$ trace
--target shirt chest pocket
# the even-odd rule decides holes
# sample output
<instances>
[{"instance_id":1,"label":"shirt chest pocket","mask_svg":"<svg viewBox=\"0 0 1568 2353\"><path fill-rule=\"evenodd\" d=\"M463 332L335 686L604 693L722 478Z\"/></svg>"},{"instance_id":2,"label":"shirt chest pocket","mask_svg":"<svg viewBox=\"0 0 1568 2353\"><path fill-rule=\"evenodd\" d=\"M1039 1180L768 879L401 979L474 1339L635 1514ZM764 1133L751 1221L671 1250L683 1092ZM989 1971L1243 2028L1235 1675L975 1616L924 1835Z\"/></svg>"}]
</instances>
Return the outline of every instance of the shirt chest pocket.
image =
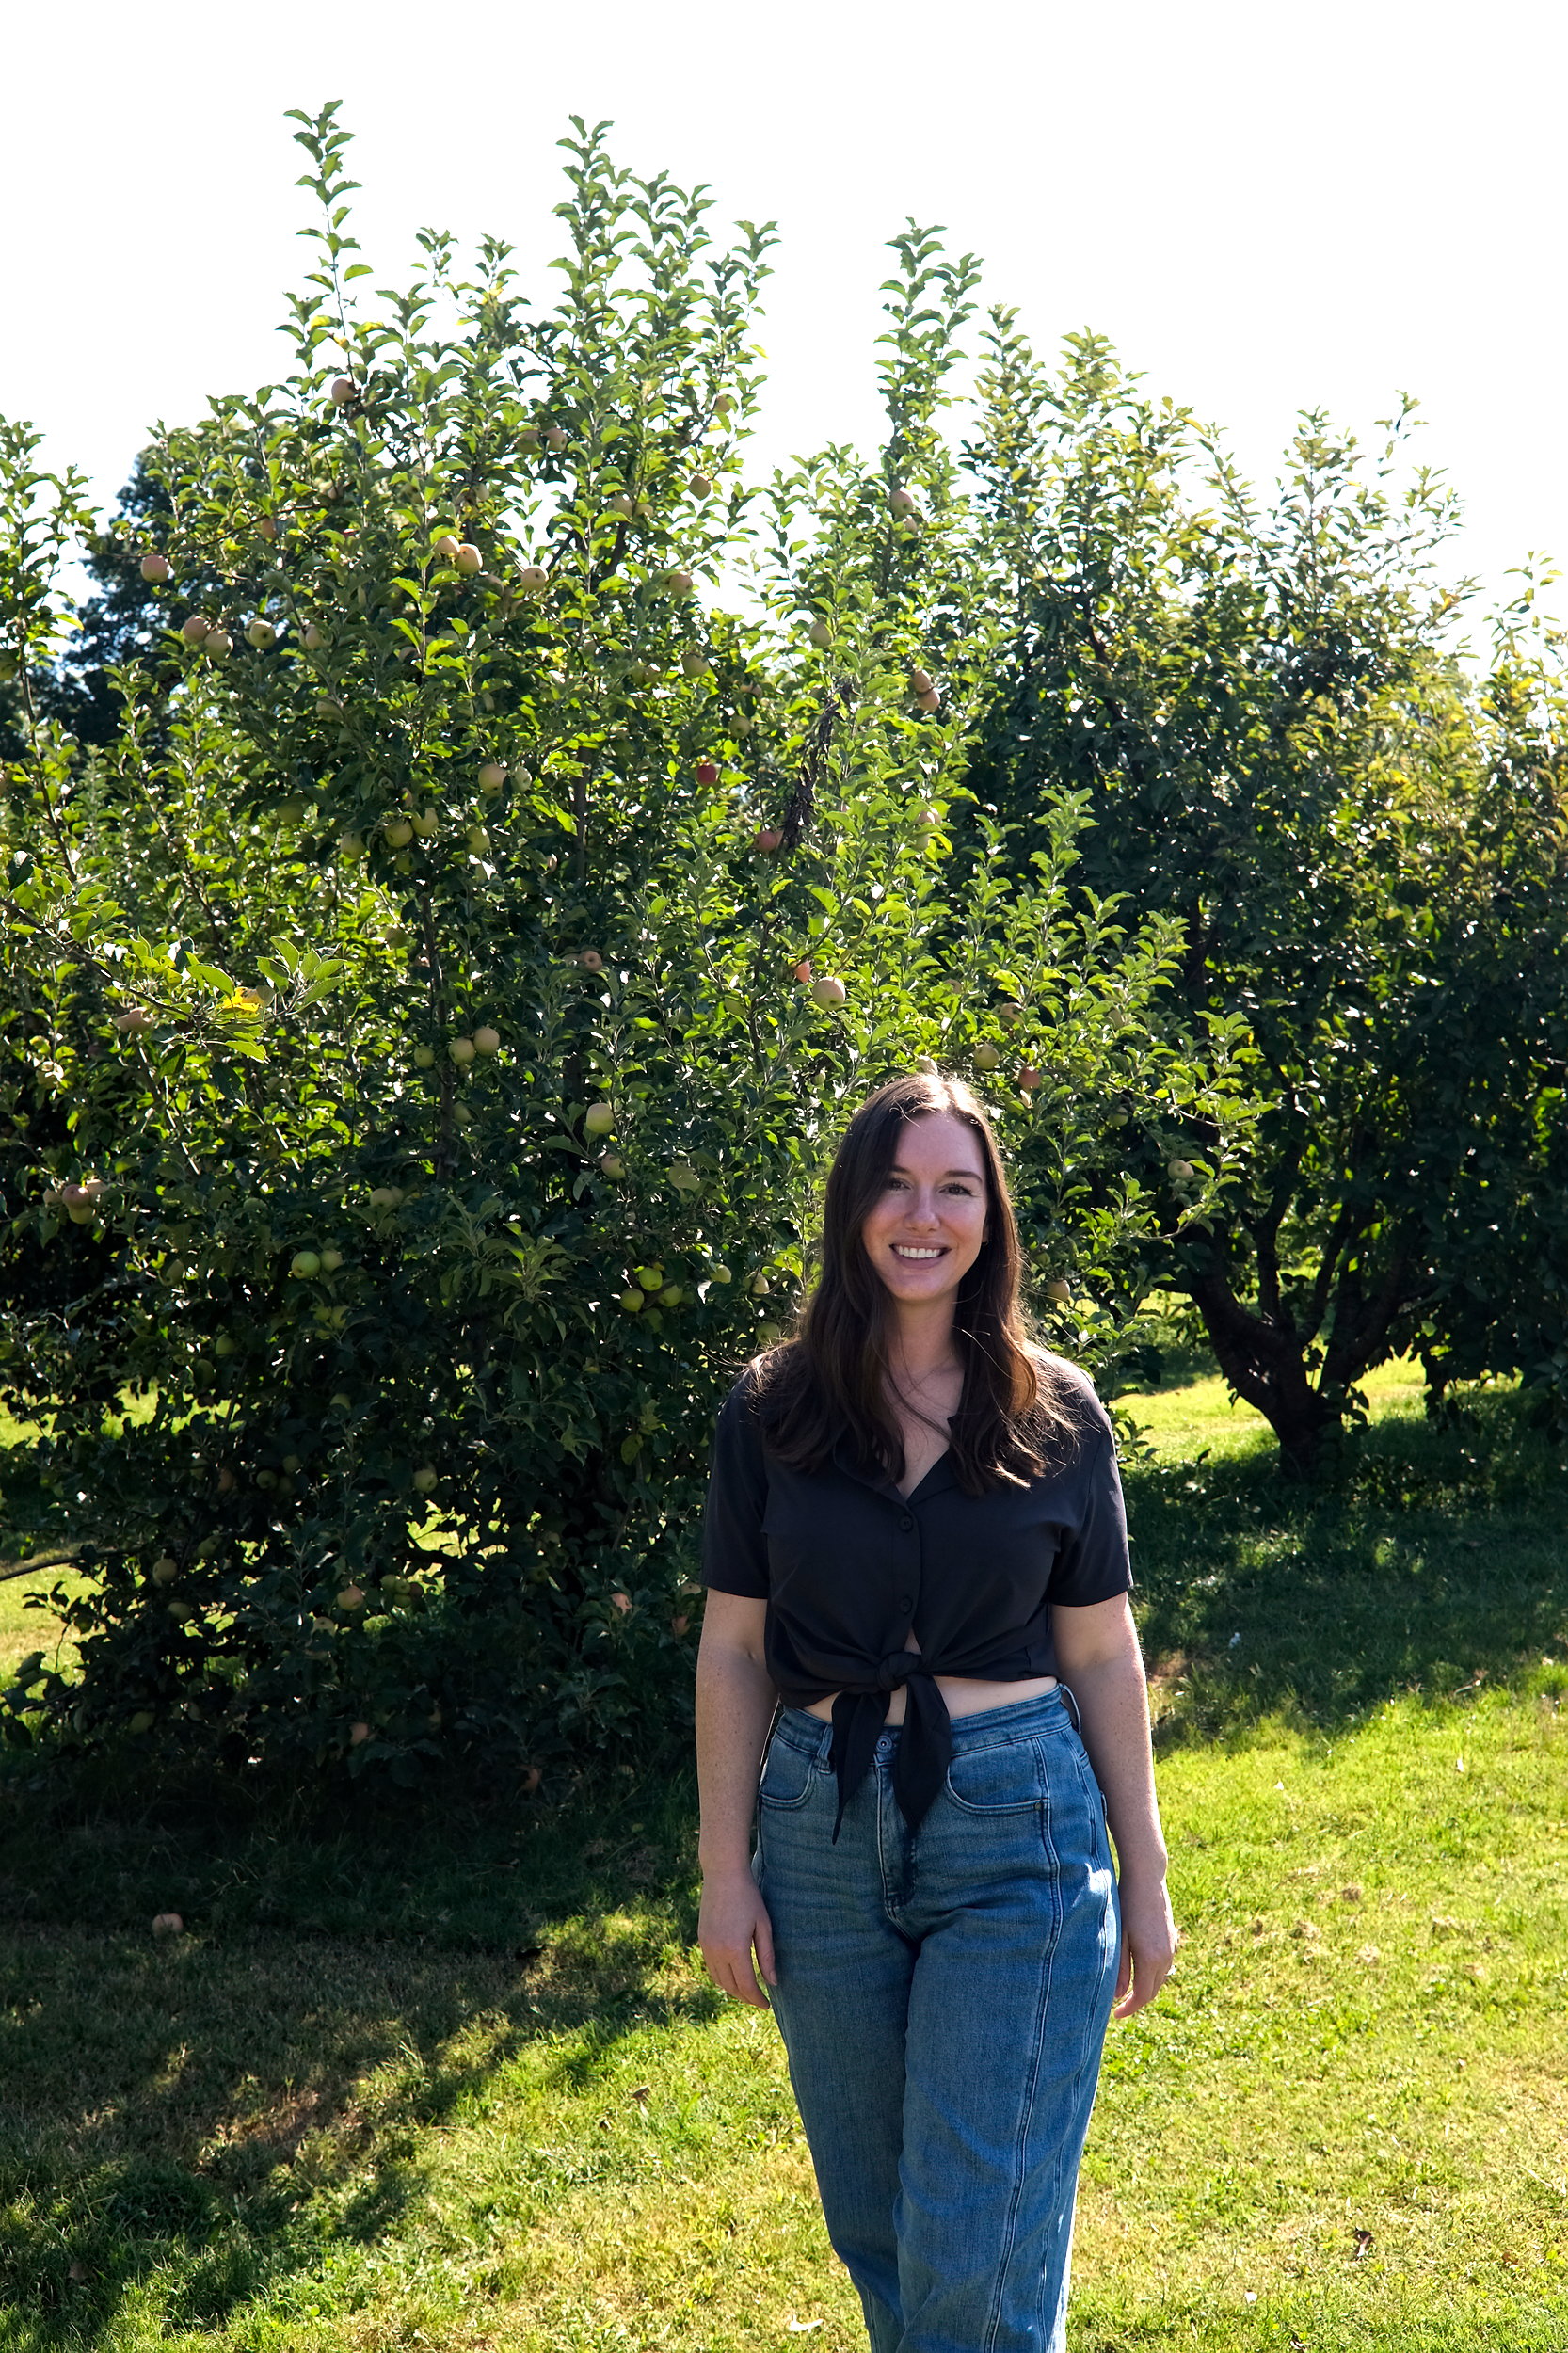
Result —
<instances>
[{"instance_id":1,"label":"shirt chest pocket","mask_svg":"<svg viewBox=\"0 0 1568 2353\"><path fill-rule=\"evenodd\" d=\"M1012 1741L996 1746L959 1752L952 1758L946 1779L946 1793L963 1812L992 1817L1026 1813L1040 1807L1048 1797L1044 1762L1037 1742Z\"/></svg>"}]
</instances>

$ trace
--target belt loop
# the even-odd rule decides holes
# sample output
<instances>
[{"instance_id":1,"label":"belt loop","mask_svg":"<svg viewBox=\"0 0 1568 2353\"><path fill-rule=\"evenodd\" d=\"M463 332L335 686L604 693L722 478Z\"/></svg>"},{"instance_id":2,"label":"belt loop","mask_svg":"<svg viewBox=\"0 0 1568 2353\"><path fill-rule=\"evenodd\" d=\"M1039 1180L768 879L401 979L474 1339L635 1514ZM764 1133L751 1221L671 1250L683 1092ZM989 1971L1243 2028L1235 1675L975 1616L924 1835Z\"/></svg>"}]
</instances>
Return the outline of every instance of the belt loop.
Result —
<instances>
[{"instance_id":1,"label":"belt loop","mask_svg":"<svg viewBox=\"0 0 1568 2353\"><path fill-rule=\"evenodd\" d=\"M1065 1702L1073 1728L1081 1738L1081 1720L1076 1697L1064 1681L1058 1679L1057 1689Z\"/></svg>"}]
</instances>

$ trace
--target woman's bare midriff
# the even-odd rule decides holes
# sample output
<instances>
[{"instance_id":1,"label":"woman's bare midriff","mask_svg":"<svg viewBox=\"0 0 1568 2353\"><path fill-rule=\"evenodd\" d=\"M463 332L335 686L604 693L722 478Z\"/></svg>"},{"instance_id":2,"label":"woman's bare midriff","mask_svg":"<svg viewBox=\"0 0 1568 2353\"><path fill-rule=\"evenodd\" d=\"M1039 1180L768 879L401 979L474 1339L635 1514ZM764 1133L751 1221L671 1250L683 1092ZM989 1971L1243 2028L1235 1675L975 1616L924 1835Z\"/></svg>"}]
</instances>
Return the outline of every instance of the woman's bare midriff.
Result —
<instances>
[{"instance_id":1,"label":"woman's bare midriff","mask_svg":"<svg viewBox=\"0 0 1568 2353\"><path fill-rule=\"evenodd\" d=\"M933 1679L946 1701L950 1716L954 1719L1038 1698L1057 1689L1057 1677L1048 1675L1006 1683L939 1675ZM889 1694L887 1725L891 1728L903 1723L905 1707L905 1690L900 1687ZM811 1705L807 1711L826 1721L831 1717L834 1695Z\"/></svg>"}]
</instances>

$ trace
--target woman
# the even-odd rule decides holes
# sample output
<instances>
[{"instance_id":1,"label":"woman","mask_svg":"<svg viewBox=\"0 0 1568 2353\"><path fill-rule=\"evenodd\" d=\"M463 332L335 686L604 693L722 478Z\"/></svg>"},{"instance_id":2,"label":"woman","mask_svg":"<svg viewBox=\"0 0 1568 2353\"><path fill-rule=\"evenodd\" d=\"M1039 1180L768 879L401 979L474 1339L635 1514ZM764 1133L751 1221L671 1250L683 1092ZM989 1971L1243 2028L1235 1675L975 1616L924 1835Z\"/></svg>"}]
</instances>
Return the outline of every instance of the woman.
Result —
<instances>
[{"instance_id":1,"label":"woman","mask_svg":"<svg viewBox=\"0 0 1568 2353\"><path fill-rule=\"evenodd\" d=\"M874 2353L1061 2353L1077 2173L1108 2022L1149 2002L1171 1969L1176 1944L1154 1788L1144 1671L1131 1614L1125 1522L1109 1421L1081 1374L1024 1341L1018 1304L1020 1251L1001 1166L983 1110L961 1082L912 1075L882 1087L852 1120L827 1181L820 1277L795 1338L751 1366L720 1417L704 1535L706 1613L696 1676L704 1957L721 1989L777 2014L833 2243L858 2288Z\"/></svg>"}]
</instances>

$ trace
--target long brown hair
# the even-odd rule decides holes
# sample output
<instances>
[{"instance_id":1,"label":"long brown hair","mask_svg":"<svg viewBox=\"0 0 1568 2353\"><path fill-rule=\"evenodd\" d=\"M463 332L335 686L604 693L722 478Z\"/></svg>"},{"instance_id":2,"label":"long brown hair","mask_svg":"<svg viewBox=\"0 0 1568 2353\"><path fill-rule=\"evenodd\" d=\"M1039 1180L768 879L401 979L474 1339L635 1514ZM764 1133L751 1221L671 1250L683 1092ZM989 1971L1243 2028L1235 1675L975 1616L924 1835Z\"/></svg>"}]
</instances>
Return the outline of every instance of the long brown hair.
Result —
<instances>
[{"instance_id":1,"label":"long brown hair","mask_svg":"<svg viewBox=\"0 0 1568 2353\"><path fill-rule=\"evenodd\" d=\"M865 1253L861 1236L866 1218L881 1198L910 1122L949 1112L976 1136L987 1190L986 1239L959 1288L952 1336L964 1370L960 1401L949 1427L950 1449L961 1487L971 1493L1040 1476L1049 1457L1070 1452L1082 1422L1064 1367L1027 1344L1019 1302L1022 1257L1005 1176L986 1115L967 1084L934 1074L909 1074L884 1084L858 1108L840 1144L826 1180L817 1282L804 1308L794 1338L772 1350L756 1367L757 1394L769 1446L785 1461L808 1471L824 1468L841 1440L860 1464L903 1479L904 1442L888 1400L892 1298Z\"/></svg>"}]
</instances>

